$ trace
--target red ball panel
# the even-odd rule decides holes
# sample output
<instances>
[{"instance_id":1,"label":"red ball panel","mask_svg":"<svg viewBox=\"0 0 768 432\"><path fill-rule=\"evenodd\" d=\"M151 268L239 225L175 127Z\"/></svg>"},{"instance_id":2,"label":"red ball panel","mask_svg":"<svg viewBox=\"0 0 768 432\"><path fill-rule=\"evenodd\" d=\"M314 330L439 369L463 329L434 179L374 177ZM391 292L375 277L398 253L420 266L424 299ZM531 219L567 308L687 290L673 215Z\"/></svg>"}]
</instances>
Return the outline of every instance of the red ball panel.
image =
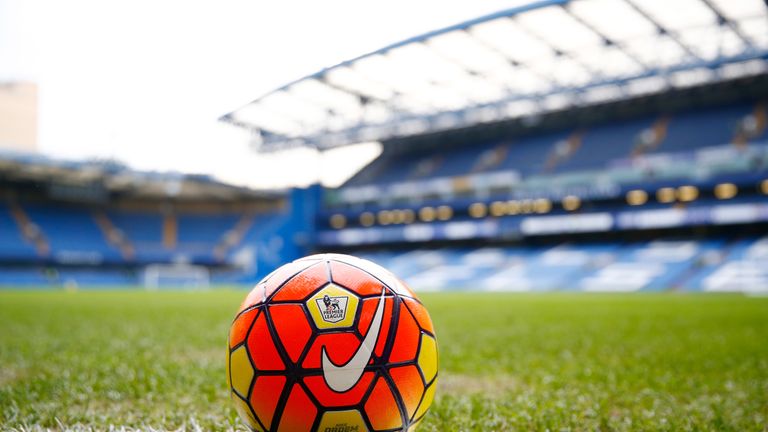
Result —
<instances>
[{"instance_id":1,"label":"red ball panel","mask_svg":"<svg viewBox=\"0 0 768 432\"><path fill-rule=\"evenodd\" d=\"M374 352L376 356L381 357L387 341L387 336L390 331L392 313L394 301L392 297L385 298L385 307L380 332ZM358 329L364 337L367 333L379 302L379 298L370 298L362 300L362 307L358 325Z\"/></svg>"},{"instance_id":2,"label":"red ball panel","mask_svg":"<svg viewBox=\"0 0 768 432\"><path fill-rule=\"evenodd\" d=\"M251 326L255 317L258 313L260 309L251 309L239 315L232 324L230 331L229 343L230 349L240 344L245 340L247 333Z\"/></svg>"},{"instance_id":3,"label":"red ball panel","mask_svg":"<svg viewBox=\"0 0 768 432\"><path fill-rule=\"evenodd\" d=\"M425 307L416 301L405 297L403 299L409 309L416 319L419 325L422 329L434 334L434 328L431 320Z\"/></svg>"},{"instance_id":4,"label":"red ball panel","mask_svg":"<svg viewBox=\"0 0 768 432\"><path fill-rule=\"evenodd\" d=\"M307 368L321 368L321 357L322 347L325 346L327 354L332 362L338 365L346 363L352 356L359 347L361 342L354 333L335 333L331 334L321 334L315 339L304 360L302 367Z\"/></svg>"},{"instance_id":5,"label":"red ball panel","mask_svg":"<svg viewBox=\"0 0 768 432\"><path fill-rule=\"evenodd\" d=\"M257 378L253 388L250 403L255 412L266 428L270 429L277 404L286 381L286 378L282 376L262 376Z\"/></svg>"},{"instance_id":6,"label":"red ball panel","mask_svg":"<svg viewBox=\"0 0 768 432\"><path fill-rule=\"evenodd\" d=\"M286 350L291 360L295 363L297 363L302 352L312 335L312 331L307 318L301 305L284 304L286 305L273 305L269 306L269 311L275 328L279 338Z\"/></svg>"},{"instance_id":7,"label":"red ball panel","mask_svg":"<svg viewBox=\"0 0 768 432\"><path fill-rule=\"evenodd\" d=\"M267 326L266 318L264 314L260 314L254 324L253 328L248 337L247 344L250 356L257 370L283 370L284 366Z\"/></svg>"},{"instance_id":8,"label":"red ball panel","mask_svg":"<svg viewBox=\"0 0 768 432\"><path fill-rule=\"evenodd\" d=\"M344 263L336 261L330 261L331 275L333 282L334 282L357 293L362 296L375 295L380 295L383 287L382 282L373 277L365 271Z\"/></svg>"},{"instance_id":9,"label":"red ball panel","mask_svg":"<svg viewBox=\"0 0 768 432\"><path fill-rule=\"evenodd\" d=\"M304 378L304 382L307 386L311 394L313 394L320 404L326 407L338 407L358 404L362 399L373 380L374 372L365 372L358 383L349 390L343 393L338 393L328 387L324 380L323 376L309 376Z\"/></svg>"},{"instance_id":10,"label":"red ball panel","mask_svg":"<svg viewBox=\"0 0 768 432\"><path fill-rule=\"evenodd\" d=\"M413 317L408 311L404 304L400 303L399 315L395 339L389 361L395 362L412 361L416 356L420 335L420 330Z\"/></svg>"},{"instance_id":11,"label":"red ball panel","mask_svg":"<svg viewBox=\"0 0 768 432\"><path fill-rule=\"evenodd\" d=\"M369 397L364 406L365 411L374 429L380 430L389 429L394 429L402 427L402 418L396 402L389 387L384 379L379 377L372 392Z\"/></svg>"},{"instance_id":12,"label":"red ball panel","mask_svg":"<svg viewBox=\"0 0 768 432\"><path fill-rule=\"evenodd\" d=\"M310 399L298 383L293 386L282 415L278 430L280 432L288 432L309 431L317 414L317 409Z\"/></svg>"},{"instance_id":13,"label":"red ball panel","mask_svg":"<svg viewBox=\"0 0 768 432\"><path fill-rule=\"evenodd\" d=\"M304 270L292 278L282 286L271 301L300 301L309 296L312 292L325 285L329 282L326 264L323 262L319 262Z\"/></svg>"},{"instance_id":14,"label":"red ball panel","mask_svg":"<svg viewBox=\"0 0 768 432\"><path fill-rule=\"evenodd\" d=\"M416 411L424 391L424 386L422 378L416 366L411 365L409 366L398 367L390 369L390 374L401 397L406 407L408 418L412 418Z\"/></svg>"}]
</instances>

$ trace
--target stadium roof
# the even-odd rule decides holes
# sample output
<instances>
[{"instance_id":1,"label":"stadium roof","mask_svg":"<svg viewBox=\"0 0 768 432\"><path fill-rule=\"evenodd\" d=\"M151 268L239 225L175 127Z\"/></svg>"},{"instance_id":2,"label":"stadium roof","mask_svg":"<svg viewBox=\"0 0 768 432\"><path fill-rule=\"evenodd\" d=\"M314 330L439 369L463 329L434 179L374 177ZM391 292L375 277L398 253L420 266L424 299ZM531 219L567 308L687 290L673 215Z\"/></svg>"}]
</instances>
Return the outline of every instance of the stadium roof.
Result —
<instances>
[{"instance_id":1,"label":"stadium roof","mask_svg":"<svg viewBox=\"0 0 768 432\"><path fill-rule=\"evenodd\" d=\"M222 117L223 121L251 130L259 151L276 151L305 145L323 150L356 142L378 141L545 113L551 111L617 100L764 73L768 70L768 0L548 0L499 12L408 39L336 65L287 84Z\"/></svg>"}]
</instances>

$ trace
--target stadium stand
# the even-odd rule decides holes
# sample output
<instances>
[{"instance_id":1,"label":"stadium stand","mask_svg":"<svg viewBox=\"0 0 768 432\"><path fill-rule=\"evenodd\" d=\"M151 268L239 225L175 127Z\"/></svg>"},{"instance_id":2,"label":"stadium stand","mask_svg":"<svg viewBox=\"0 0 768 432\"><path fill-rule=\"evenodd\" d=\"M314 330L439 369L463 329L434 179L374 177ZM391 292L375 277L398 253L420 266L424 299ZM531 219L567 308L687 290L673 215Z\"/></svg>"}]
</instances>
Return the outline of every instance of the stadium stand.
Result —
<instances>
[{"instance_id":1,"label":"stadium stand","mask_svg":"<svg viewBox=\"0 0 768 432\"><path fill-rule=\"evenodd\" d=\"M35 248L25 237L13 217L9 207L0 203L0 255L4 259L8 260L19 259L34 259L37 255Z\"/></svg>"},{"instance_id":2,"label":"stadium stand","mask_svg":"<svg viewBox=\"0 0 768 432\"><path fill-rule=\"evenodd\" d=\"M767 259L768 238L735 241L727 253L723 254L727 240L686 240L664 239L647 242L635 242L622 245L614 243L561 244L550 247L485 247L473 249L448 248L433 250L419 250L401 254L382 252L364 253L364 257L386 266L402 276L406 282L425 290L539 291L564 290L603 291L658 291L670 289L693 291L765 291L768 281Z\"/></svg>"},{"instance_id":3,"label":"stadium stand","mask_svg":"<svg viewBox=\"0 0 768 432\"><path fill-rule=\"evenodd\" d=\"M120 260L121 256L118 250L109 244L94 220L92 214L86 209L63 206L37 205L22 205L31 220L40 230L49 243L54 259L61 262L78 263L91 263L95 264Z\"/></svg>"},{"instance_id":4,"label":"stadium stand","mask_svg":"<svg viewBox=\"0 0 768 432\"><path fill-rule=\"evenodd\" d=\"M303 146L323 150L369 141L382 142L382 154L340 188L324 190L316 220L315 251L346 251L373 259L422 289L655 291L665 289L766 291L762 239L768 231L768 142L766 134L768 89L768 10L764 1L690 0L674 8L663 2L543 0L419 35L332 66L278 88L223 116L220 120L248 131L259 151L272 152Z\"/></svg>"},{"instance_id":5,"label":"stadium stand","mask_svg":"<svg viewBox=\"0 0 768 432\"><path fill-rule=\"evenodd\" d=\"M0 155L0 286L138 286L144 281L146 269L158 265L170 272L177 268L202 268L217 280L219 274L236 274L220 281L252 280L270 269L260 262L280 263L288 259L282 249L292 256L296 254L291 247L263 240L274 237L278 229L295 231L296 219L290 216L287 200L312 202L310 192L298 191L292 196L275 193L264 193L228 185L200 176L137 172L113 163L59 161L36 155L9 153ZM250 253L244 253L255 244L270 244ZM88 178L84 183L80 174L89 171Z\"/></svg>"},{"instance_id":6,"label":"stadium stand","mask_svg":"<svg viewBox=\"0 0 768 432\"><path fill-rule=\"evenodd\" d=\"M555 171L560 173L580 170L605 168L610 162L641 155L656 154L678 154L689 153L703 148L733 144L737 138L740 127L762 104L756 103L689 111L673 115L665 115L599 125L562 132L512 139L508 142L476 143L444 153L420 155L418 151L385 157L375 165L357 174L347 185L380 184L428 178L453 177L487 171L515 170L525 176ZM482 162L488 151L504 147L504 158L489 166ZM750 136L741 144L758 143L764 140L765 130L764 126L761 131ZM484 166L488 169L477 169Z\"/></svg>"},{"instance_id":7,"label":"stadium stand","mask_svg":"<svg viewBox=\"0 0 768 432\"><path fill-rule=\"evenodd\" d=\"M654 114L517 136L512 134L494 141L465 141L436 151L417 148L387 152L337 190L328 190L318 219L320 248L346 250L380 263L422 290L530 291L570 290L589 291L767 291L768 257L763 239L768 219L768 142L765 138L764 102L754 100ZM737 238L738 226L753 229L745 237ZM624 234L633 232L649 240L626 239ZM440 206L451 209L443 219L436 215ZM496 184L493 175L506 175ZM538 244L546 237L548 246Z\"/></svg>"},{"instance_id":8,"label":"stadium stand","mask_svg":"<svg viewBox=\"0 0 768 432\"><path fill-rule=\"evenodd\" d=\"M44 269L40 268L30 268L26 267L16 268L5 265L0 272L0 286L17 287L39 286L42 287L48 286L54 284L55 282L45 275Z\"/></svg>"},{"instance_id":9,"label":"stadium stand","mask_svg":"<svg viewBox=\"0 0 768 432\"><path fill-rule=\"evenodd\" d=\"M768 291L768 241L767 237L744 239L738 240L722 253L706 256L698 263L700 270L690 281L690 286L694 289L705 291L729 291L762 292Z\"/></svg>"}]
</instances>

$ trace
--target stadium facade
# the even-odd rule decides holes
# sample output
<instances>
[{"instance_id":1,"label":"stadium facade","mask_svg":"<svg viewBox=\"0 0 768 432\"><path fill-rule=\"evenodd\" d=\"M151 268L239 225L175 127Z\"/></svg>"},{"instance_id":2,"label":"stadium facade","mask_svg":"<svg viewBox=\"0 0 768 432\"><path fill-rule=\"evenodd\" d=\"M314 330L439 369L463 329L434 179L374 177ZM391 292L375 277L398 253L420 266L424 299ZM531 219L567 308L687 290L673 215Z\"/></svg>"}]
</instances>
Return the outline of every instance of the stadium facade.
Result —
<instances>
[{"instance_id":1,"label":"stadium facade","mask_svg":"<svg viewBox=\"0 0 768 432\"><path fill-rule=\"evenodd\" d=\"M301 146L325 149L372 140L382 141L384 153L340 188L295 190L287 193L260 194L199 178L158 176L99 166L89 178L90 166L66 167L9 157L4 165L3 250L3 282L137 283L146 277L161 285L161 279L183 279L184 267L201 269L216 282L251 282L286 261L314 251L344 251L367 257L391 269L418 289L639 291L643 290L768 291L768 6L763 1L685 0L670 2L650 0L551 0L486 16L398 43L292 82L223 117L223 121L250 130L261 152Z\"/></svg>"}]
</instances>

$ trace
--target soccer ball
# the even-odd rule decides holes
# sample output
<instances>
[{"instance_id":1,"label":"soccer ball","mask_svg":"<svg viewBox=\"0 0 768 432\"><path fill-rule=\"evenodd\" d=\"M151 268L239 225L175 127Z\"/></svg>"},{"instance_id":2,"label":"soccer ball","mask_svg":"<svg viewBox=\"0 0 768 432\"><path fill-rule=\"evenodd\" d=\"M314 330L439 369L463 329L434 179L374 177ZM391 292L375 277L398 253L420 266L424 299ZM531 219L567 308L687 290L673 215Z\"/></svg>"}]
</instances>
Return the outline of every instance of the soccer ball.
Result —
<instances>
[{"instance_id":1,"label":"soccer ball","mask_svg":"<svg viewBox=\"0 0 768 432\"><path fill-rule=\"evenodd\" d=\"M412 431L424 416L434 398L438 371L437 343L432 322L425 308L407 286L388 271L369 261L346 255L327 254L307 257L281 267L258 283L245 299L231 327L228 352L227 371L232 400L240 417L252 430L288 432L311 431L338 432L385 431Z\"/></svg>"}]
</instances>

